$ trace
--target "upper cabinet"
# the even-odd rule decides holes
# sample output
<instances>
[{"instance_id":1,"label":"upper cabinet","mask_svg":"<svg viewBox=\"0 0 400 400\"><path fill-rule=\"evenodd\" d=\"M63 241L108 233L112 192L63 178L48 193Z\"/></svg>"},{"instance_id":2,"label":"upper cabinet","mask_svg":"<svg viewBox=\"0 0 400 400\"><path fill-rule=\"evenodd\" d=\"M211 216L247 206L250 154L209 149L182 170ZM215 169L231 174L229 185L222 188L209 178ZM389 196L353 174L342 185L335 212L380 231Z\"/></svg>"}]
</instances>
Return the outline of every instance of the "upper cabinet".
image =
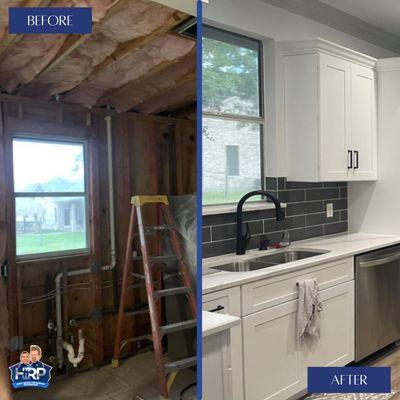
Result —
<instances>
[{"instance_id":1,"label":"upper cabinet","mask_svg":"<svg viewBox=\"0 0 400 400\"><path fill-rule=\"evenodd\" d=\"M377 60L370 57L320 39L308 41L280 43L284 66L285 96L285 126L288 157L288 179L296 181L344 181L377 180L376 92L374 67Z\"/></svg>"}]
</instances>

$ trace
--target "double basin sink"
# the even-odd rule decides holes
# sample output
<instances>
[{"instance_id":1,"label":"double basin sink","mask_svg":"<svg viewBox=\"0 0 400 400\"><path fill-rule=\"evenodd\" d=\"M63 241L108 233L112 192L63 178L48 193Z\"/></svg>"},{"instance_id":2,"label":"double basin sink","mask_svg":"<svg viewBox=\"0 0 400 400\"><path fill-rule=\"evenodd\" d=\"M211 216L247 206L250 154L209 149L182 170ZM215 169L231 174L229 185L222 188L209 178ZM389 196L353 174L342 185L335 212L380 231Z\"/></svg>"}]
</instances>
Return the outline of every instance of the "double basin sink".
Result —
<instances>
[{"instance_id":1,"label":"double basin sink","mask_svg":"<svg viewBox=\"0 0 400 400\"><path fill-rule=\"evenodd\" d=\"M295 261L316 256L329 252L325 250L301 249L292 249L286 249L267 255L249 260L238 261L218 266L212 267L210 268L216 270L232 272L241 272L252 271Z\"/></svg>"}]
</instances>

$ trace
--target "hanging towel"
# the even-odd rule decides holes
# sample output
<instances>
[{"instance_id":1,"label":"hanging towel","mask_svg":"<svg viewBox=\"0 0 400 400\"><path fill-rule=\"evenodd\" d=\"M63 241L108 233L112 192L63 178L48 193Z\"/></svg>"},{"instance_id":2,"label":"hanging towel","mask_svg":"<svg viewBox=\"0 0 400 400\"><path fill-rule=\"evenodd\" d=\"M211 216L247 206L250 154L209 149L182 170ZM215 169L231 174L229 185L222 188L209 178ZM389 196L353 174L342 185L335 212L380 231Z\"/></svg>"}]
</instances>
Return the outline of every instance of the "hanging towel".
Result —
<instances>
[{"instance_id":1,"label":"hanging towel","mask_svg":"<svg viewBox=\"0 0 400 400\"><path fill-rule=\"evenodd\" d=\"M319 314L322 310L322 305L319 296L317 279L308 279L298 282L298 290L299 296L297 320L297 332L300 339L303 339L308 336L319 338L320 332L320 316Z\"/></svg>"}]
</instances>

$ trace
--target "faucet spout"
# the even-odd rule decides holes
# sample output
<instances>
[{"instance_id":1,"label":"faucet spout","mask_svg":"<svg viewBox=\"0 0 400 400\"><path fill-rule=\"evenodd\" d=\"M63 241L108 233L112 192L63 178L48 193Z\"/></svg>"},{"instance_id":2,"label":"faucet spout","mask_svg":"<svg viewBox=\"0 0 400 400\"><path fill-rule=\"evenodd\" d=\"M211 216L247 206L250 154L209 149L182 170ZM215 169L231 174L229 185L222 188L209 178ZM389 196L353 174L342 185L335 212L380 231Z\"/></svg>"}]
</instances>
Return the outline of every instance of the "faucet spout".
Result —
<instances>
[{"instance_id":1,"label":"faucet spout","mask_svg":"<svg viewBox=\"0 0 400 400\"><path fill-rule=\"evenodd\" d=\"M241 255L245 254L247 246L251 240L251 236L250 229L248 223L247 224L246 232L243 236L242 227L242 218L243 206L247 199L254 196L260 195L264 196L269 199L274 203L276 212L276 221L283 221L285 217L285 214L278 199L274 196L267 192L262 190L258 190L256 191L252 191L244 195L239 201L237 207L237 231L236 254Z\"/></svg>"}]
</instances>

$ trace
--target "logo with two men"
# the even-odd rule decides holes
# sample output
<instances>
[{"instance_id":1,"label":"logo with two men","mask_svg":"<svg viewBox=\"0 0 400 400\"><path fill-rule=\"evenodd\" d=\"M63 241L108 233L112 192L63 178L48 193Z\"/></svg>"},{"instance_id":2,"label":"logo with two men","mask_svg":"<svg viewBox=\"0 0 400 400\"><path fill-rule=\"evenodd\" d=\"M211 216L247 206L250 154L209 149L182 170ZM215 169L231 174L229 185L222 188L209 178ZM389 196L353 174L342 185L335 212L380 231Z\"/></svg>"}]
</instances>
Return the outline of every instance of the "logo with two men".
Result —
<instances>
[{"instance_id":1,"label":"logo with two men","mask_svg":"<svg viewBox=\"0 0 400 400\"><path fill-rule=\"evenodd\" d=\"M29 352L24 350L20 355L20 362L10 367L12 386L17 389L20 388L32 387L41 388L48 388L51 377L51 371L52 367L40 361L42 357L42 351L40 347L35 345L32 345Z\"/></svg>"}]
</instances>

